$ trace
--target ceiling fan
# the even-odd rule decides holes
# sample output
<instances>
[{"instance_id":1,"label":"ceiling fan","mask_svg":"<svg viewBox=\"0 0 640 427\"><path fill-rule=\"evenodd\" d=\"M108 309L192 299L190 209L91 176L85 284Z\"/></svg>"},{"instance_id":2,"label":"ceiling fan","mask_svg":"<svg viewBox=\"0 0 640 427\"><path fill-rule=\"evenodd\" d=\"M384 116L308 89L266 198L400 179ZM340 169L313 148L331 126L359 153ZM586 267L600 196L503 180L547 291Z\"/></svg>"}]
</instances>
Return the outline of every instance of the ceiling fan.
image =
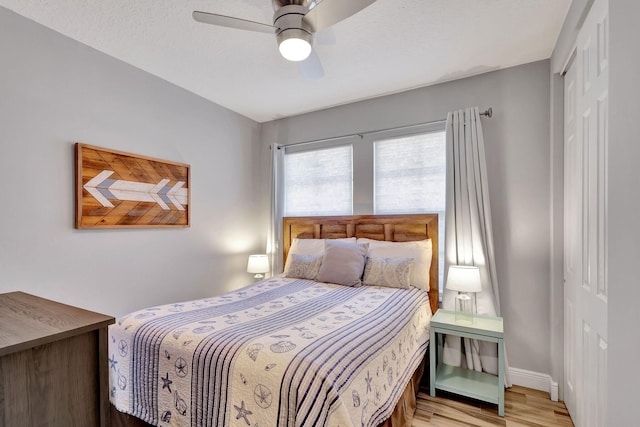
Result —
<instances>
[{"instance_id":1,"label":"ceiling fan","mask_svg":"<svg viewBox=\"0 0 640 427\"><path fill-rule=\"evenodd\" d=\"M306 76L312 78L320 78L323 74L321 63L312 48L313 34L325 29L353 15L377 0L272 0L274 12L272 25L228 16L199 11L193 11L193 18L198 22L238 29L266 33L275 34L281 55L287 60L299 62L301 72Z\"/></svg>"}]
</instances>

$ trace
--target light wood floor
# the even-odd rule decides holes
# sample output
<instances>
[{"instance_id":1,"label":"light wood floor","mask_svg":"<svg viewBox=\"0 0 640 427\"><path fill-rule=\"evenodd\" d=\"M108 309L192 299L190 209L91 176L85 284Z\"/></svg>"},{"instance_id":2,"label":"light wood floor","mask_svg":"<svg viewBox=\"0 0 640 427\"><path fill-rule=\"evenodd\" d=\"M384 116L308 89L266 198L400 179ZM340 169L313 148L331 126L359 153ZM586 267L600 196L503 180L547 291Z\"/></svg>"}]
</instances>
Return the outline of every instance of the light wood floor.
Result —
<instances>
[{"instance_id":1,"label":"light wood floor","mask_svg":"<svg viewBox=\"0 0 640 427\"><path fill-rule=\"evenodd\" d=\"M485 427L492 426L526 426L533 427L574 426L563 402L554 402L549 399L548 393L517 386L513 386L505 391L505 418L497 416L497 407L498 406L440 392L433 398L428 395L428 389L422 388L418 395L417 410L411 427L438 426L450 427L471 426Z\"/></svg>"}]
</instances>

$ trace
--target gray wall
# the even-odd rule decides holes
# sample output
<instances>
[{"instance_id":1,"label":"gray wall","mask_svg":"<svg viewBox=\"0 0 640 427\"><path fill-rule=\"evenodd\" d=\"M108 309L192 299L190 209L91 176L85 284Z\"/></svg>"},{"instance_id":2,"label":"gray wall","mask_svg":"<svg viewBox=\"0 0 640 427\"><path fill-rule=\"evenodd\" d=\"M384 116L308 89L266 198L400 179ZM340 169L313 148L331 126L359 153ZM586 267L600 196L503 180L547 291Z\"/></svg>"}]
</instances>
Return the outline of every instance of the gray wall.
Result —
<instances>
[{"instance_id":1,"label":"gray wall","mask_svg":"<svg viewBox=\"0 0 640 427\"><path fill-rule=\"evenodd\" d=\"M20 290L113 315L121 315L136 308L216 294L248 284L252 277L245 272L247 255L255 251L264 252L264 242L257 237L262 229L254 220L254 144L257 139L256 123L21 17L0 7L0 176L3 204L0 216L0 292ZM192 227L188 229L104 230L74 230L74 170L73 145L75 141L190 164L192 168Z\"/></svg>"},{"instance_id":2,"label":"gray wall","mask_svg":"<svg viewBox=\"0 0 640 427\"><path fill-rule=\"evenodd\" d=\"M499 284L505 325L507 350L511 366L542 373L550 373L549 333L550 326L549 293L550 261L550 230L549 61L542 61L517 67L316 112L261 124L262 158L268 159L268 143L278 142L283 144L445 119L448 111L470 106L493 107L493 119L483 119L489 177ZM262 170L263 194L268 196L268 160L264 160ZM263 196L263 218L267 218L268 197Z\"/></svg>"},{"instance_id":3,"label":"gray wall","mask_svg":"<svg viewBox=\"0 0 640 427\"><path fill-rule=\"evenodd\" d=\"M640 75L640 57L638 53L640 2L610 0L610 97L608 171L608 284L609 288L608 327L608 426L640 426L640 412L637 408L638 400L637 386L640 382L640 372L637 368L640 352L640 334L637 329L640 324L640 280L637 269L640 252L640 226L637 221L640 210L640 177L638 171L638 161L640 157L640 143L638 135L638 125L640 90L638 79Z\"/></svg>"}]
</instances>

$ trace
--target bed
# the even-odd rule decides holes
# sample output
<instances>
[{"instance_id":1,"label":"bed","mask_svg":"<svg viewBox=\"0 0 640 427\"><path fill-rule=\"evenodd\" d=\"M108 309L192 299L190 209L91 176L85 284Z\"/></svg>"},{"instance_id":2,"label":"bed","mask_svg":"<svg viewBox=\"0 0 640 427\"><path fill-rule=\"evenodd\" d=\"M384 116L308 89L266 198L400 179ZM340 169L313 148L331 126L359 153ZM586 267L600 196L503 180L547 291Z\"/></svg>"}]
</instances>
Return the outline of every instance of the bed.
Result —
<instances>
[{"instance_id":1,"label":"bed","mask_svg":"<svg viewBox=\"0 0 640 427\"><path fill-rule=\"evenodd\" d=\"M122 317L109 331L111 425L125 427L154 426L408 426L415 410L415 395L424 367L429 321L438 306L438 230L436 214L286 218L283 222L283 258L286 272L221 296L148 308ZM412 254L423 256L428 252L429 262ZM353 267L364 256L363 264Z\"/></svg>"}]
</instances>

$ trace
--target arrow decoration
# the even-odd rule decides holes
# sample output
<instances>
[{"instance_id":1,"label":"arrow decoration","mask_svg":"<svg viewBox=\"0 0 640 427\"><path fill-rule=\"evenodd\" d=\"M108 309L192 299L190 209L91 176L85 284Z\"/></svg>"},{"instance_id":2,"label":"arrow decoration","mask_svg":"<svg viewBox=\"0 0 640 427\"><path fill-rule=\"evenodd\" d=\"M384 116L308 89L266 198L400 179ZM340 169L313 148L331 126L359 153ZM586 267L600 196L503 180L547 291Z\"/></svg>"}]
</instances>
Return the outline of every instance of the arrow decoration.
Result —
<instances>
[{"instance_id":1,"label":"arrow decoration","mask_svg":"<svg viewBox=\"0 0 640 427\"><path fill-rule=\"evenodd\" d=\"M88 191L102 206L112 208L115 206L109 200L148 202L155 202L164 210L170 210L169 205L173 205L177 209L181 211L185 210L183 205L188 204L187 189L183 187L186 182L178 181L174 186L166 186L171 181L168 179L163 179L156 184L121 180L115 180L109 178L115 171L104 170L84 185L84 189Z\"/></svg>"},{"instance_id":2,"label":"arrow decoration","mask_svg":"<svg viewBox=\"0 0 640 427\"><path fill-rule=\"evenodd\" d=\"M75 208L76 228L147 228L190 227L191 199L191 180L190 165L183 163L165 160L78 143L75 144L76 169L76 204Z\"/></svg>"}]
</instances>

